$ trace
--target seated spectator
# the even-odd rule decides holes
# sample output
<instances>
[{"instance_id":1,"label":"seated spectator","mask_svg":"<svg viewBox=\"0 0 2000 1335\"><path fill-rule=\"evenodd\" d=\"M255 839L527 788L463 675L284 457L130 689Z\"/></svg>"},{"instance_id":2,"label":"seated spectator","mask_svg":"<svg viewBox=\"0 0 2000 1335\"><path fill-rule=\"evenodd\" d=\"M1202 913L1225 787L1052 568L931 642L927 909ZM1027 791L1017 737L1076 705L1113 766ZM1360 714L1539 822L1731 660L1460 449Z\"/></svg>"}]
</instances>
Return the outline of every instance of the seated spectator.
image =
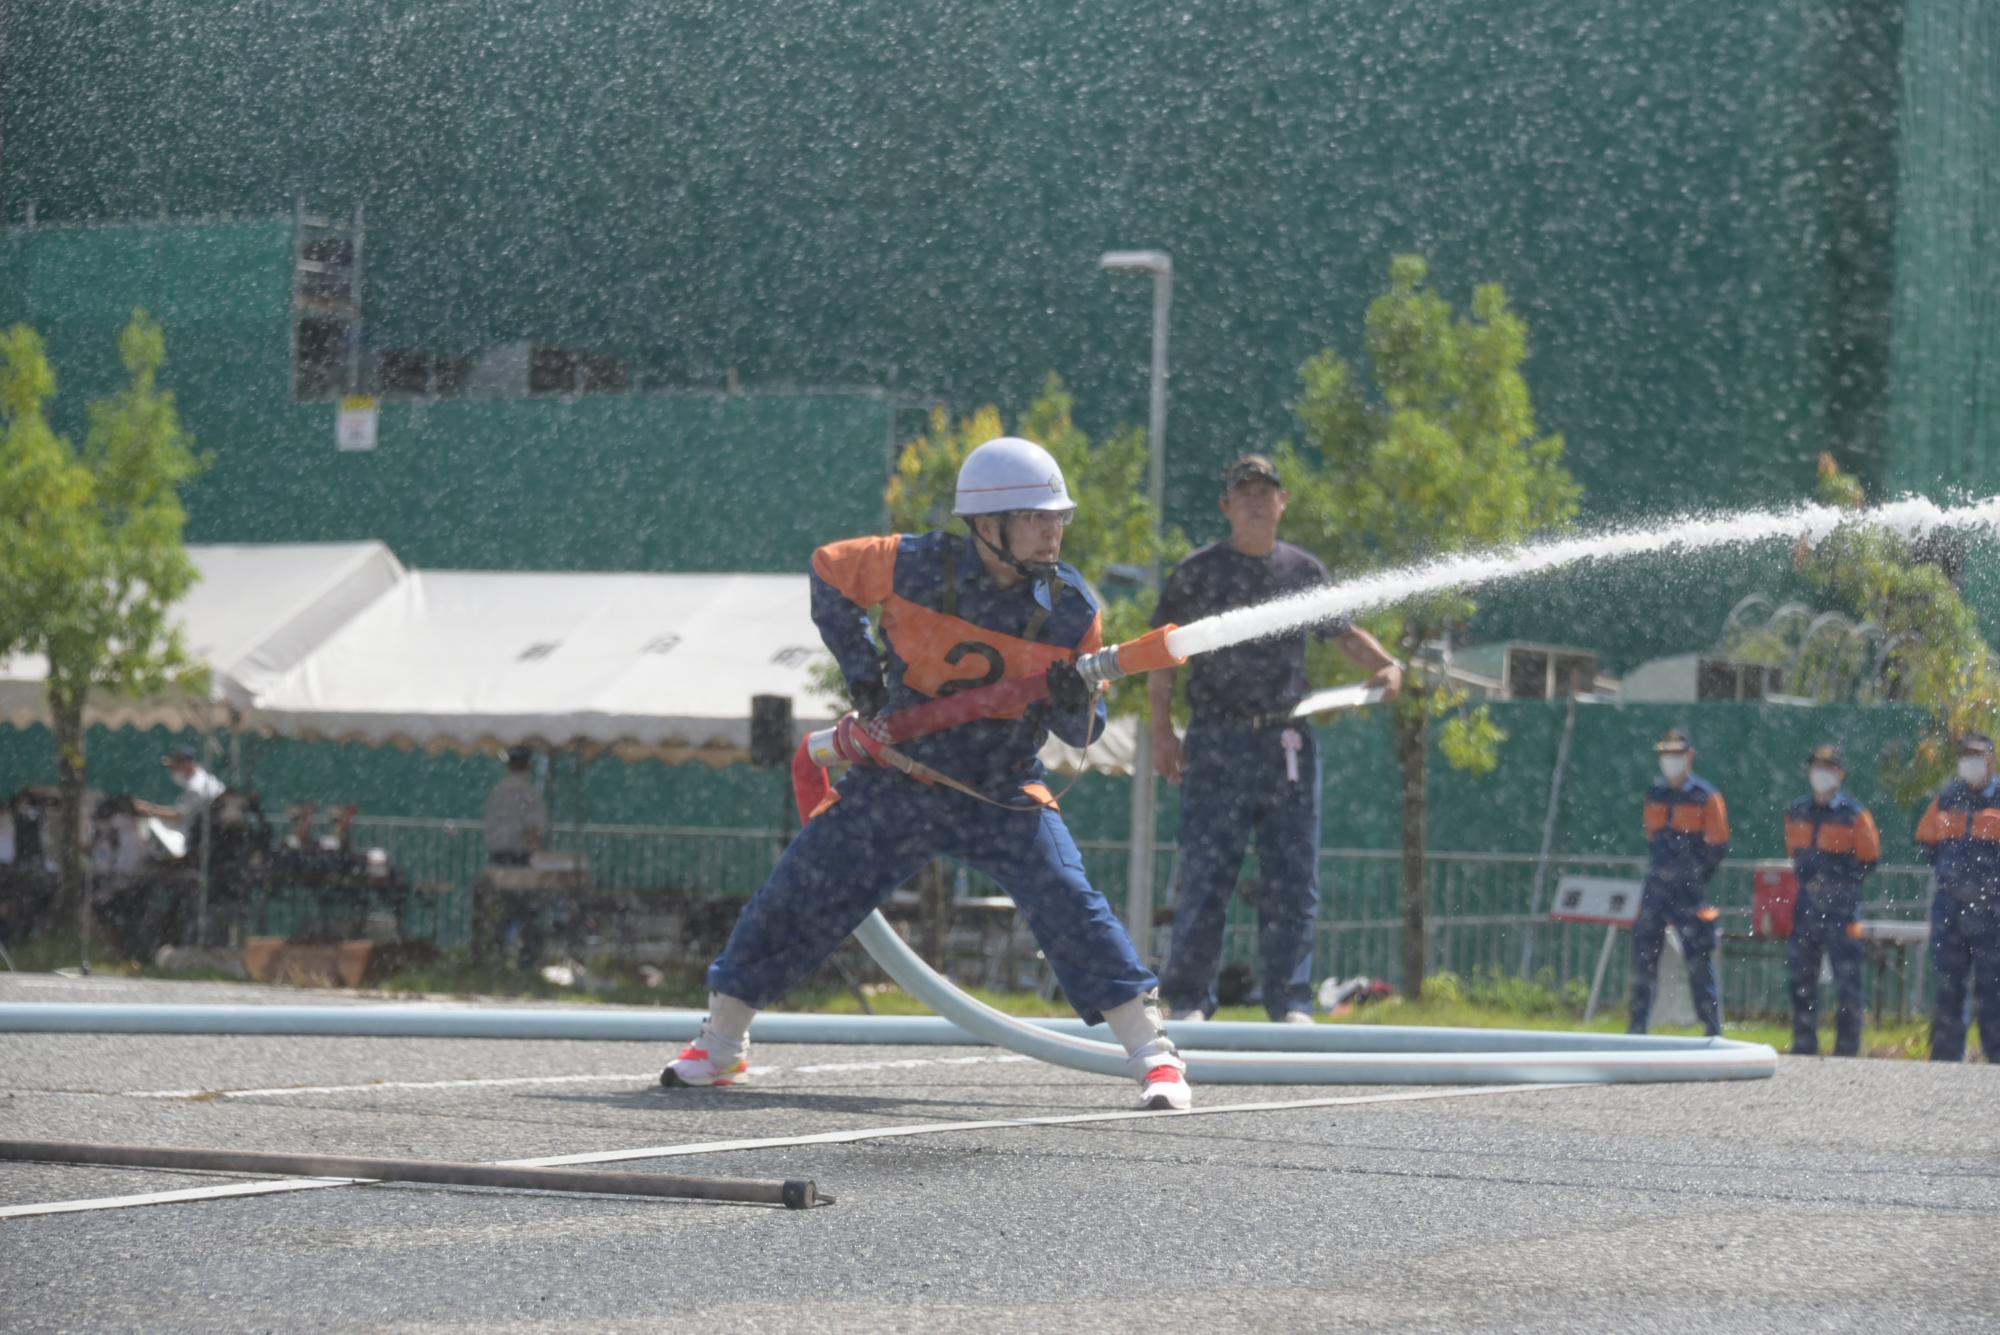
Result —
<instances>
[{"instance_id":1,"label":"seated spectator","mask_svg":"<svg viewBox=\"0 0 2000 1335\"><path fill-rule=\"evenodd\" d=\"M25 787L14 793L0 813L4 818L5 838L0 840L0 944L17 945L43 926L44 919L55 902L58 880L52 843L44 834L54 829L53 806L57 799L53 788Z\"/></svg>"},{"instance_id":2,"label":"seated spectator","mask_svg":"<svg viewBox=\"0 0 2000 1335\"><path fill-rule=\"evenodd\" d=\"M162 758L162 763L168 770L173 781L182 791L171 807L135 798L134 804L139 814L172 822L188 841L184 848L192 849L198 836L202 816L225 790L225 785L200 764L198 755L193 747L183 745L174 748Z\"/></svg>"}]
</instances>

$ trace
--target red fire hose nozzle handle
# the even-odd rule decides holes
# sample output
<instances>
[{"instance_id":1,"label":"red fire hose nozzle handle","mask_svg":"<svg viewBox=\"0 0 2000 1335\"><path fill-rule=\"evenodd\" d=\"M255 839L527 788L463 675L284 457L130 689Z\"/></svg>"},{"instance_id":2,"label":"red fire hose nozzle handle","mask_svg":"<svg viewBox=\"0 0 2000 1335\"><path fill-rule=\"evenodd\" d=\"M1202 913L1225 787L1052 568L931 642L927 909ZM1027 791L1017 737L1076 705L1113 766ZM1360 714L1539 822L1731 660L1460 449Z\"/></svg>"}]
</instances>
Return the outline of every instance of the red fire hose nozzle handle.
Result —
<instances>
[{"instance_id":1,"label":"red fire hose nozzle handle","mask_svg":"<svg viewBox=\"0 0 2000 1335\"><path fill-rule=\"evenodd\" d=\"M886 727L876 720L864 720L851 711L830 727L809 734L803 744L804 751L813 761L823 767L838 763L883 764L880 747L888 740Z\"/></svg>"}]
</instances>

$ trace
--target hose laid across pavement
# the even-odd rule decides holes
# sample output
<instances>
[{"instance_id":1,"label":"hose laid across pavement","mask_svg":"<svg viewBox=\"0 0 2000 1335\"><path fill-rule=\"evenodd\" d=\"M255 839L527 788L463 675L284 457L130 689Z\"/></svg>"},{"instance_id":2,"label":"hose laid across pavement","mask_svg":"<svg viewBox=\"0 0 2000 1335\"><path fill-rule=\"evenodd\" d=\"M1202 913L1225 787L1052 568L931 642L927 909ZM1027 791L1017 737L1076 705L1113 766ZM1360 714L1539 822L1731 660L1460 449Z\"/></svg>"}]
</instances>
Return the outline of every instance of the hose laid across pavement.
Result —
<instances>
[{"instance_id":1,"label":"hose laid across pavement","mask_svg":"<svg viewBox=\"0 0 2000 1335\"><path fill-rule=\"evenodd\" d=\"M1626 1035L1624 1044L1586 1047L1545 1043L1546 1038L1577 1040L1596 1036L1505 1031L1517 1050L1345 1051L1218 1051L1208 1047L1210 1023L1187 1026L1177 1037L1193 1084L1431 1084L1656 1082L1767 1078L1776 1072L1776 1053L1770 1046L1725 1039L1679 1040ZM1019 1021L966 995L928 967L877 913L870 914L854 934L879 965L906 991L966 1032L1009 1050L1061 1066L1103 1075L1127 1076L1126 1055L1117 1045L1073 1036ZM1411 1047L1424 1044L1420 1036L1464 1033L1404 1028L1394 1034ZM1285 1027L1302 1036L1356 1030L1358 1026Z\"/></svg>"},{"instance_id":2,"label":"hose laid across pavement","mask_svg":"<svg viewBox=\"0 0 2000 1335\"><path fill-rule=\"evenodd\" d=\"M1766 1045L1723 1039L1360 1025L1295 1026L1214 1021L1169 1028L1189 1063L1190 1078L1200 1083L1288 1084L1608 1083L1766 1078L1776 1072L1776 1053ZM0 1003L0 1032L279 1035L681 1042L698 1034L702 1014L686 1010L624 1010L600 1007L485 1007L431 1004L265 1005L159 1005L116 1003ZM1113 1076L1127 1075L1122 1048L1085 1037L1092 1032L1076 1020L1021 1020L972 1000L923 964L877 913L859 927L857 937L889 975L938 1015L895 1017L765 1013L757 1020L755 1035L763 1041L831 1044L962 1045L981 1041L1073 1069Z\"/></svg>"}]
</instances>

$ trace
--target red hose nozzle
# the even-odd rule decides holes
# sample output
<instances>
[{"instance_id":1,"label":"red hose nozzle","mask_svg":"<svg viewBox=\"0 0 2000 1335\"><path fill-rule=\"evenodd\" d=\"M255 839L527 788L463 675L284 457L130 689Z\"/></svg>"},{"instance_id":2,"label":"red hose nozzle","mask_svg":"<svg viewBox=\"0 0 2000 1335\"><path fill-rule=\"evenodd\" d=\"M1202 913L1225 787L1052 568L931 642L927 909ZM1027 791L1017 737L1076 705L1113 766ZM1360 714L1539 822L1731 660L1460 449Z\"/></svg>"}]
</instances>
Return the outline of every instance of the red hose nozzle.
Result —
<instances>
[{"instance_id":1,"label":"red hose nozzle","mask_svg":"<svg viewBox=\"0 0 2000 1335\"><path fill-rule=\"evenodd\" d=\"M1080 657L1076 664L1080 674L1094 685L1103 685L1127 676L1178 666L1186 661L1184 657L1173 654L1167 645L1167 637L1178 626L1167 623L1138 638Z\"/></svg>"}]
</instances>

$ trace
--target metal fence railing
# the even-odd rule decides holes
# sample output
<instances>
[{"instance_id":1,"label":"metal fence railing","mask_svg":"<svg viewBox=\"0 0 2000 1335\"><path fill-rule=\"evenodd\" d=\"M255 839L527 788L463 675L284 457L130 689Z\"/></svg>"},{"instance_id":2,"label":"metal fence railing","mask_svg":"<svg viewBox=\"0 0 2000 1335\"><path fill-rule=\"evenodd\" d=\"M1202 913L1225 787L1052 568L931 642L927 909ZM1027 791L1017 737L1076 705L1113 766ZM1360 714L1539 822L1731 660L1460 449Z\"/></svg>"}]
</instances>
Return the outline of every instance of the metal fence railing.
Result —
<instances>
[{"instance_id":1,"label":"metal fence railing","mask_svg":"<svg viewBox=\"0 0 2000 1335\"><path fill-rule=\"evenodd\" d=\"M1542 869L1535 855L1432 852L1426 858L1428 965L1464 976L1517 974L1528 936L1533 936L1534 975L1557 988L1590 981L1605 934L1601 926L1552 922L1545 911L1563 875L1641 878L1644 861L1629 857L1555 856ZM718 911L756 891L781 850L787 833L776 829L646 827L586 824L555 827L549 846L585 854L592 891L616 897L632 913L656 902L714 901ZM1325 849L1320 856L1322 906L1313 955L1315 978L1366 976L1397 982L1402 973L1401 853L1394 850ZM471 890L486 860L478 821L378 817L357 820L351 833L356 846L380 847L425 906L410 922L442 947L463 944L471 925ZM1749 934L1754 862L1730 861L1718 872L1710 897L1722 911L1724 1003L1730 1015L1781 1014L1788 1006L1782 943ZM1871 967L1871 1006L1888 1012L1923 1013L1924 950L1883 946ZM1868 882L1867 917L1922 919L1928 904L1928 870L1920 867L1887 867ZM1087 873L1117 908L1124 902L1127 853L1122 841L1080 840ZM1255 965L1254 878L1232 906L1226 930L1225 960ZM1603 991L1614 1007L1628 984L1630 945L1622 941L1613 949ZM1156 849L1155 884L1172 886L1176 850L1165 844ZM956 877L960 895L985 896L999 891L974 873ZM1155 959L1165 954L1171 927L1156 926L1149 945ZM1681 983L1668 972L1662 990ZM1662 971L1677 967L1670 951Z\"/></svg>"}]
</instances>

